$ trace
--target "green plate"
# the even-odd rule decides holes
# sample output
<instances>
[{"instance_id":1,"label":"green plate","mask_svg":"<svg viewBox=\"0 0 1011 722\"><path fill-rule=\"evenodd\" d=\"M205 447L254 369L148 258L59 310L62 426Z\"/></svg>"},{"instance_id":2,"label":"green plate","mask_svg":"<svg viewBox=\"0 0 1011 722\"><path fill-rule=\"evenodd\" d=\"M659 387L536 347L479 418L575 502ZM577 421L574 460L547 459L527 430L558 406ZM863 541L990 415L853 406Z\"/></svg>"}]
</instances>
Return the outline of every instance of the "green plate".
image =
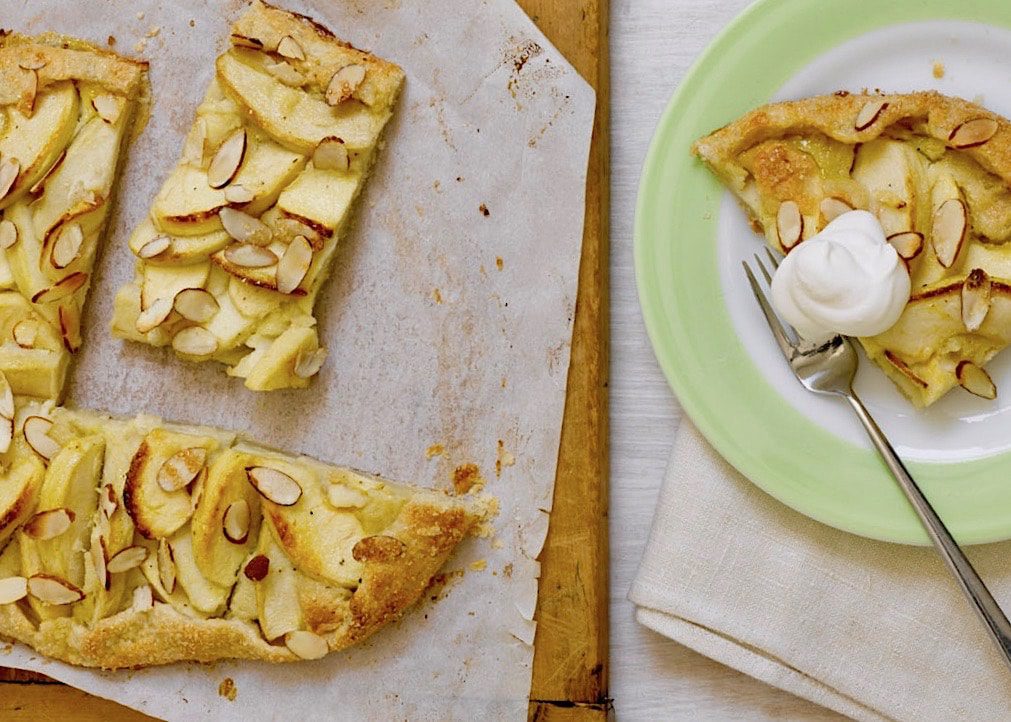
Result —
<instances>
[{"instance_id":1,"label":"green plate","mask_svg":"<svg viewBox=\"0 0 1011 722\"><path fill-rule=\"evenodd\" d=\"M847 40L888 25L929 20L969 20L1003 28L1011 27L1011 3L1004 0L913 0L822 2L807 0L760 0L732 22L702 55L675 93L659 122L641 177L635 223L635 262L640 299L646 326L660 365L688 415L721 455L763 490L803 514L840 529L871 538L910 544L927 544L927 538L913 512L876 454L864 445L853 445L814 423L780 396L757 368L735 333L723 295L717 263L716 234L723 188L688 152L692 141L768 100L789 78L821 54ZM1011 453L954 463L909 463L911 470L960 543L981 543L1011 538Z\"/></svg>"}]
</instances>

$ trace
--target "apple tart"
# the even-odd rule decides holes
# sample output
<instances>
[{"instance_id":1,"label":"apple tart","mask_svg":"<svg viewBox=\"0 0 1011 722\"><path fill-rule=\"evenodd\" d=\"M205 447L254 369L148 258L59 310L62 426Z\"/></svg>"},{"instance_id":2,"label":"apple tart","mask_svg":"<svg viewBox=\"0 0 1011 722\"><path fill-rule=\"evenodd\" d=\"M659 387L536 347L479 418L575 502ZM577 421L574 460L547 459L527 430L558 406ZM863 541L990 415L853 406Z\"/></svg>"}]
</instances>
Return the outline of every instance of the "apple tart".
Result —
<instances>
[{"instance_id":1,"label":"apple tart","mask_svg":"<svg viewBox=\"0 0 1011 722\"><path fill-rule=\"evenodd\" d=\"M468 535L479 533L494 510L491 500L480 496L459 497L394 484L382 479L264 448L220 430L165 423L153 417L121 419L34 402L13 404L9 393L0 396L0 414L11 414L16 432L2 463L0 539L0 635L22 642L47 656L82 666L111 668L236 658L283 662L317 658L360 641L399 616L417 600L456 546Z\"/></svg>"},{"instance_id":2,"label":"apple tart","mask_svg":"<svg viewBox=\"0 0 1011 722\"><path fill-rule=\"evenodd\" d=\"M116 299L113 326L115 335L156 346L170 346L178 356L195 361L214 360L228 365L228 374L242 378L253 391L305 387L326 356L319 342L312 307L333 263L336 246L347 229L352 206L363 186L405 77L400 67L353 48L310 19L257 2L233 25L229 49L216 60L216 74L200 106L178 163L128 243L138 259L135 281L121 289Z\"/></svg>"},{"instance_id":3,"label":"apple tart","mask_svg":"<svg viewBox=\"0 0 1011 722\"><path fill-rule=\"evenodd\" d=\"M125 58L76 40L48 34L35 38L0 33L0 285L0 368L17 394L56 399L61 393L70 357L81 345L81 315L99 243L110 210L117 171L124 147L133 134L133 121L148 95L146 63Z\"/></svg>"},{"instance_id":4,"label":"apple tart","mask_svg":"<svg viewBox=\"0 0 1011 722\"><path fill-rule=\"evenodd\" d=\"M851 209L875 212L890 242L905 261L911 277L912 295L899 320L881 335L859 339L866 352L918 408L928 406L958 385L984 398L994 398L997 390L983 366L1011 341L1011 126L1007 120L973 103L929 91L900 95L838 94L767 105L697 141L692 149L740 200L755 227L774 249L786 253L821 230L831 219Z\"/></svg>"}]
</instances>

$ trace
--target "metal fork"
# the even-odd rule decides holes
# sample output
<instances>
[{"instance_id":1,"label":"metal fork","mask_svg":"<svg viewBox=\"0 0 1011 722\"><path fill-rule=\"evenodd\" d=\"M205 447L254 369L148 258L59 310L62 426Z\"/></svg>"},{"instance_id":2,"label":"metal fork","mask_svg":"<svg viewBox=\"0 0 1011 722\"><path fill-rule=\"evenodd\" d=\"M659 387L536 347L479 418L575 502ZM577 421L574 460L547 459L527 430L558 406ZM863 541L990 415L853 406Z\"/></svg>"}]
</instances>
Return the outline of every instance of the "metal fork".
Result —
<instances>
[{"instance_id":1,"label":"metal fork","mask_svg":"<svg viewBox=\"0 0 1011 722\"><path fill-rule=\"evenodd\" d=\"M931 540L998 647L1006 663L1011 667L1011 624L983 582L862 402L851 388L859 358L849 338L838 335L819 343L806 342L791 326L782 324L746 261L743 266L753 292L763 312L775 339L800 383L810 391L842 397L847 400L861 421L868 435L919 517ZM771 277L760 256L755 254L755 262L767 284L771 284ZM774 268L778 268L779 259L766 247L768 258Z\"/></svg>"}]
</instances>

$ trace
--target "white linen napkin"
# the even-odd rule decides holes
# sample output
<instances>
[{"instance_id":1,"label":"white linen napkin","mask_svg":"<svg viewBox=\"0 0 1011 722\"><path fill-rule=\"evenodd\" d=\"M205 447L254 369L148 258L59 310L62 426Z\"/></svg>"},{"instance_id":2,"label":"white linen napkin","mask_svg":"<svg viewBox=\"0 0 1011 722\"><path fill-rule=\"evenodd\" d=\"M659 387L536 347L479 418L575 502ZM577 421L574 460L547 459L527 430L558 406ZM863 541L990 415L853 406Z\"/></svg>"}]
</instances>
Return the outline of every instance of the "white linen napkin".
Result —
<instances>
[{"instance_id":1,"label":"white linen napkin","mask_svg":"<svg viewBox=\"0 0 1011 722\"><path fill-rule=\"evenodd\" d=\"M800 515L762 492L722 460L687 419L681 424L642 563L629 595L640 623L711 658L775 686L859 720L1011 720L1011 674L934 550L871 541L841 532ZM1011 542L969 548L968 555L1004 610L1011 612Z\"/></svg>"}]
</instances>

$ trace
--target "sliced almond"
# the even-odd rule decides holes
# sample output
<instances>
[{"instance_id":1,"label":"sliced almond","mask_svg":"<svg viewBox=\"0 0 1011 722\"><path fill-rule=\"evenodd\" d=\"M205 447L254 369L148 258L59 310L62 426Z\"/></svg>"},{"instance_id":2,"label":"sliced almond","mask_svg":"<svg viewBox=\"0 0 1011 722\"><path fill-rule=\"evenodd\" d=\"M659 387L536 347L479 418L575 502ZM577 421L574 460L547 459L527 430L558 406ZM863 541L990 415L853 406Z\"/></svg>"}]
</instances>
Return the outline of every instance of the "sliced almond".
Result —
<instances>
[{"instance_id":1,"label":"sliced almond","mask_svg":"<svg viewBox=\"0 0 1011 722\"><path fill-rule=\"evenodd\" d=\"M170 248L171 244L171 239L166 236L158 236L144 244L137 252L138 257L144 259L148 259L156 257Z\"/></svg>"},{"instance_id":2,"label":"sliced almond","mask_svg":"<svg viewBox=\"0 0 1011 722\"><path fill-rule=\"evenodd\" d=\"M207 450L201 447L192 447L178 451L166 460L159 469L157 476L157 481L160 487L167 492L173 492L184 488L190 484L204 467L207 460Z\"/></svg>"},{"instance_id":3,"label":"sliced almond","mask_svg":"<svg viewBox=\"0 0 1011 722\"><path fill-rule=\"evenodd\" d=\"M109 573L121 573L140 566L146 559L148 555L148 551L144 546L135 545L124 548L109 560L107 566Z\"/></svg>"},{"instance_id":4,"label":"sliced almond","mask_svg":"<svg viewBox=\"0 0 1011 722\"><path fill-rule=\"evenodd\" d=\"M997 393L996 388L990 376L984 369L969 361L963 359L956 367L956 376L959 383L964 389L977 396L991 400L996 398Z\"/></svg>"},{"instance_id":5,"label":"sliced almond","mask_svg":"<svg viewBox=\"0 0 1011 722\"><path fill-rule=\"evenodd\" d=\"M12 576L0 580L0 605L14 603L26 597L28 592L27 585L27 579L22 576Z\"/></svg>"},{"instance_id":6,"label":"sliced almond","mask_svg":"<svg viewBox=\"0 0 1011 722\"><path fill-rule=\"evenodd\" d=\"M292 59L301 60L305 60L305 55L303 49L295 39L286 35L278 42L277 51L281 56Z\"/></svg>"},{"instance_id":7,"label":"sliced almond","mask_svg":"<svg viewBox=\"0 0 1011 722\"><path fill-rule=\"evenodd\" d=\"M923 234L915 231L905 231L890 235L887 239L890 244L895 248L899 256L904 259L909 260L916 257L921 251L923 247Z\"/></svg>"},{"instance_id":8,"label":"sliced almond","mask_svg":"<svg viewBox=\"0 0 1011 722\"><path fill-rule=\"evenodd\" d=\"M306 78L303 74L287 62L283 60L279 62L273 62L265 64L265 68L268 73L284 84L290 87L300 87L305 84Z\"/></svg>"},{"instance_id":9,"label":"sliced almond","mask_svg":"<svg viewBox=\"0 0 1011 722\"><path fill-rule=\"evenodd\" d=\"M991 280L984 270L976 268L972 270L963 283L961 294L961 315L963 323L967 331L973 332L979 329L988 314L991 304Z\"/></svg>"},{"instance_id":10,"label":"sliced almond","mask_svg":"<svg viewBox=\"0 0 1011 722\"><path fill-rule=\"evenodd\" d=\"M23 433L26 441L33 450L43 458L48 461L60 451L60 445L48 435L53 425L51 420L41 416L34 415L27 417L23 425Z\"/></svg>"},{"instance_id":11,"label":"sliced almond","mask_svg":"<svg viewBox=\"0 0 1011 722\"><path fill-rule=\"evenodd\" d=\"M193 356L208 356L214 353L218 347L218 340L211 332L200 326L193 326L181 330L173 337L172 344L173 349L182 354Z\"/></svg>"},{"instance_id":12,"label":"sliced almond","mask_svg":"<svg viewBox=\"0 0 1011 722\"><path fill-rule=\"evenodd\" d=\"M104 121L110 124L115 124L120 118L126 102L125 99L109 94L101 94L96 96L92 100L92 104L97 114Z\"/></svg>"},{"instance_id":13,"label":"sliced almond","mask_svg":"<svg viewBox=\"0 0 1011 722\"><path fill-rule=\"evenodd\" d=\"M166 297L162 297L157 299L149 306L138 314L135 325L136 329L139 333L145 334L164 323L171 313L173 309L173 300Z\"/></svg>"},{"instance_id":14,"label":"sliced almond","mask_svg":"<svg viewBox=\"0 0 1011 722\"><path fill-rule=\"evenodd\" d=\"M5 250L14 246L18 239L18 233L16 225L11 220L0 221L0 249Z\"/></svg>"},{"instance_id":15,"label":"sliced almond","mask_svg":"<svg viewBox=\"0 0 1011 722\"><path fill-rule=\"evenodd\" d=\"M350 166L350 157L346 146L343 140L333 135L322 140L313 152L312 160L315 168L323 170L334 170L347 171Z\"/></svg>"},{"instance_id":16,"label":"sliced almond","mask_svg":"<svg viewBox=\"0 0 1011 722\"><path fill-rule=\"evenodd\" d=\"M22 319L12 328L12 335L17 345L23 348L33 348L38 335L38 322L34 319Z\"/></svg>"},{"instance_id":17,"label":"sliced almond","mask_svg":"<svg viewBox=\"0 0 1011 722\"><path fill-rule=\"evenodd\" d=\"M118 507L118 502L116 492L114 488L111 484L105 484L102 488L99 498L99 505L103 514L107 519L112 517Z\"/></svg>"},{"instance_id":18,"label":"sliced almond","mask_svg":"<svg viewBox=\"0 0 1011 722\"><path fill-rule=\"evenodd\" d=\"M321 659L330 651L325 639L310 631L304 630L296 630L285 633L284 640L285 644L290 651L298 657L305 660Z\"/></svg>"},{"instance_id":19,"label":"sliced almond","mask_svg":"<svg viewBox=\"0 0 1011 722\"><path fill-rule=\"evenodd\" d=\"M857 131L862 131L868 128L877 121L880 116L888 107L889 103L883 100L875 99L864 104L858 113L854 122L854 126Z\"/></svg>"},{"instance_id":20,"label":"sliced almond","mask_svg":"<svg viewBox=\"0 0 1011 722\"><path fill-rule=\"evenodd\" d=\"M327 103L332 106L336 106L352 97L354 93L364 80L366 73L366 68L359 64L348 64L337 70L332 77L325 92L325 98Z\"/></svg>"},{"instance_id":21,"label":"sliced almond","mask_svg":"<svg viewBox=\"0 0 1011 722\"><path fill-rule=\"evenodd\" d=\"M207 173L208 183L213 188L221 188L229 184L240 168L246 151L247 137L245 129L241 128L234 132L224 141L212 159Z\"/></svg>"},{"instance_id":22,"label":"sliced almond","mask_svg":"<svg viewBox=\"0 0 1011 722\"><path fill-rule=\"evenodd\" d=\"M157 556L159 578L163 587L168 594L172 594L176 586L176 570L174 560L174 555L170 545L164 538L159 541Z\"/></svg>"},{"instance_id":23,"label":"sliced almond","mask_svg":"<svg viewBox=\"0 0 1011 722\"><path fill-rule=\"evenodd\" d=\"M280 293L289 294L298 288L309 269L313 259L313 250L311 245L305 237L300 235L295 237L291 242L278 263L276 278L277 289Z\"/></svg>"},{"instance_id":24,"label":"sliced almond","mask_svg":"<svg viewBox=\"0 0 1011 722\"><path fill-rule=\"evenodd\" d=\"M247 477L250 482L264 498L280 506L292 506L298 501L302 494L302 490L299 484L290 476L278 470L269 467L257 466L246 468Z\"/></svg>"},{"instance_id":25,"label":"sliced almond","mask_svg":"<svg viewBox=\"0 0 1011 722\"><path fill-rule=\"evenodd\" d=\"M33 303L44 304L56 302L74 293L86 283L88 279L88 274L83 272L78 271L69 274L52 286L43 289L35 293L31 300Z\"/></svg>"},{"instance_id":26,"label":"sliced almond","mask_svg":"<svg viewBox=\"0 0 1011 722\"><path fill-rule=\"evenodd\" d=\"M37 599L43 602L54 605L64 605L74 603L84 598L84 592L73 584L55 575L43 574L37 574L28 578L27 583L28 592Z\"/></svg>"},{"instance_id":27,"label":"sliced almond","mask_svg":"<svg viewBox=\"0 0 1011 722\"><path fill-rule=\"evenodd\" d=\"M174 298L174 307L177 313L188 320L198 323L205 323L211 320L217 313L219 309L219 303L210 292L200 288L189 288L181 290Z\"/></svg>"},{"instance_id":28,"label":"sliced almond","mask_svg":"<svg viewBox=\"0 0 1011 722\"><path fill-rule=\"evenodd\" d=\"M37 512L23 527L24 534L38 540L46 540L55 538L68 530L75 519L75 513L71 510L64 507Z\"/></svg>"},{"instance_id":29,"label":"sliced almond","mask_svg":"<svg viewBox=\"0 0 1011 722\"><path fill-rule=\"evenodd\" d=\"M321 368L326 356L326 349L319 348L305 355L301 354L297 356L294 368L294 374L300 378L307 379L317 374Z\"/></svg>"},{"instance_id":30,"label":"sliced almond","mask_svg":"<svg viewBox=\"0 0 1011 722\"><path fill-rule=\"evenodd\" d=\"M60 269L66 268L79 258L84 240L83 231L79 223L73 223L63 227L53 245L50 257L53 268Z\"/></svg>"},{"instance_id":31,"label":"sliced almond","mask_svg":"<svg viewBox=\"0 0 1011 722\"><path fill-rule=\"evenodd\" d=\"M938 208L933 217L932 234L931 242L939 263L946 268L950 268L954 263L961 249L965 238L968 222L966 207L962 200L954 198L946 201Z\"/></svg>"},{"instance_id":32,"label":"sliced almond","mask_svg":"<svg viewBox=\"0 0 1011 722\"><path fill-rule=\"evenodd\" d=\"M249 505L243 498L229 505L224 512L222 520L224 536L231 542L237 544L244 544L248 538L251 517Z\"/></svg>"},{"instance_id":33,"label":"sliced almond","mask_svg":"<svg viewBox=\"0 0 1011 722\"><path fill-rule=\"evenodd\" d=\"M260 581L266 577L269 570L270 562L267 556L261 554L253 556L245 566L243 570L244 575L252 581Z\"/></svg>"},{"instance_id":34,"label":"sliced almond","mask_svg":"<svg viewBox=\"0 0 1011 722\"><path fill-rule=\"evenodd\" d=\"M104 538L98 533L98 527L93 527L92 543L88 553L91 559L99 585L107 591L110 589L110 581L109 576L107 547Z\"/></svg>"},{"instance_id":35,"label":"sliced almond","mask_svg":"<svg viewBox=\"0 0 1011 722\"><path fill-rule=\"evenodd\" d=\"M136 612L142 612L148 610L154 606L154 596L153 591L150 585L145 584L134 589L132 601L130 609Z\"/></svg>"},{"instance_id":36,"label":"sliced almond","mask_svg":"<svg viewBox=\"0 0 1011 722\"><path fill-rule=\"evenodd\" d=\"M4 373L0 371L0 417L9 420L14 420L15 410L13 391Z\"/></svg>"},{"instance_id":37,"label":"sliced almond","mask_svg":"<svg viewBox=\"0 0 1011 722\"><path fill-rule=\"evenodd\" d=\"M830 222L842 214L853 210L853 207L845 201L834 197L828 197L823 199L820 205L821 212L827 223Z\"/></svg>"},{"instance_id":38,"label":"sliced almond","mask_svg":"<svg viewBox=\"0 0 1011 722\"><path fill-rule=\"evenodd\" d=\"M13 187L19 175L21 167L19 162L16 158L10 157L0 162L0 199L5 198Z\"/></svg>"},{"instance_id":39,"label":"sliced almond","mask_svg":"<svg viewBox=\"0 0 1011 722\"><path fill-rule=\"evenodd\" d=\"M58 310L59 322L62 340L66 349L71 353L75 353L80 347L82 343L80 317L80 309L77 303L72 298L69 303L61 305Z\"/></svg>"},{"instance_id":40,"label":"sliced almond","mask_svg":"<svg viewBox=\"0 0 1011 722\"><path fill-rule=\"evenodd\" d=\"M242 243L253 243L259 245L265 245L271 241L272 235L270 228L256 218L234 208L224 207L219 212L219 217L226 232L233 238Z\"/></svg>"},{"instance_id":41,"label":"sliced almond","mask_svg":"<svg viewBox=\"0 0 1011 722\"><path fill-rule=\"evenodd\" d=\"M186 162L198 166L202 165L207 134L207 124L205 118L198 118L186 138L182 154L182 159Z\"/></svg>"},{"instance_id":42,"label":"sliced almond","mask_svg":"<svg viewBox=\"0 0 1011 722\"><path fill-rule=\"evenodd\" d=\"M798 204L790 199L780 204L777 214L777 230L783 251L790 251L801 239L803 231L803 219Z\"/></svg>"},{"instance_id":43,"label":"sliced almond","mask_svg":"<svg viewBox=\"0 0 1011 722\"><path fill-rule=\"evenodd\" d=\"M227 260L235 265L250 268L259 268L271 266L278 263L278 258L273 252L264 247L248 243L234 244L225 249L224 255Z\"/></svg>"},{"instance_id":44,"label":"sliced almond","mask_svg":"<svg viewBox=\"0 0 1011 722\"><path fill-rule=\"evenodd\" d=\"M999 129L999 125L996 120L989 118L978 118L963 123L952 130L949 136L949 142L955 149L963 149L975 147L982 145L991 139Z\"/></svg>"},{"instance_id":45,"label":"sliced almond","mask_svg":"<svg viewBox=\"0 0 1011 722\"><path fill-rule=\"evenodd\" d=\"M225 200L231 203L244 204L251 202L255 197L253 191L240 184L235 184L226 186L224 192Z\"/></svg>"}]
</instances>

